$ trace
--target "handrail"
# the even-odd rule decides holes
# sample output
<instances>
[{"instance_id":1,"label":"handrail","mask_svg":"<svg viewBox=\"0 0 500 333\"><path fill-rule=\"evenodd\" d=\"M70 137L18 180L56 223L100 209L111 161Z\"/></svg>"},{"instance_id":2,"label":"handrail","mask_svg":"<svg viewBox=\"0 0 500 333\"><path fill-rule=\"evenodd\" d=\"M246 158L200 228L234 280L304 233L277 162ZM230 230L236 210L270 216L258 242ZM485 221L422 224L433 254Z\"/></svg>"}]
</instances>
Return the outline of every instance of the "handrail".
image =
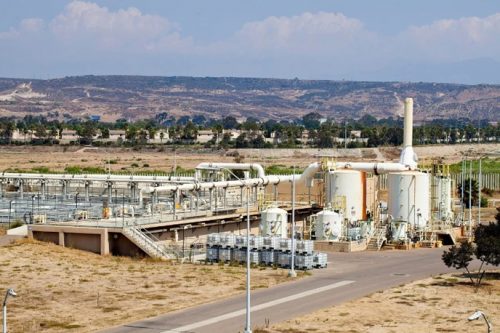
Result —
<instances>
[{"instance_id":1,"label":"handrail","mask_svg":"<svg viewBox=\"0 0 500 333\"><path fill-rule=\"evenodd\" d=\"M160 245L158 244L145 233L138 228L140 227L133 226L126 229L129 230L137 236L143 241L145 246L150 246L156 252L156 256L158 257L162 257L169 258L170 256L168 252Z\"/></svg>"}]
</instances>

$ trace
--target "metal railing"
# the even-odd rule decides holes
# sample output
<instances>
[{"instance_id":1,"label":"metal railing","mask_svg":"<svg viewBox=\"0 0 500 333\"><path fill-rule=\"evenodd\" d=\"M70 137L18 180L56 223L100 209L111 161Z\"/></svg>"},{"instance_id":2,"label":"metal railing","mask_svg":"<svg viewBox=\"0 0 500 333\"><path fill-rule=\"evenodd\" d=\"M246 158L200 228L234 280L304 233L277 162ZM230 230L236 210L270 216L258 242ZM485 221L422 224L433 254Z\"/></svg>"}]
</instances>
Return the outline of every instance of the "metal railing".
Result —
<instances>
[{"instance_id":1,"label":"metal railing","mask_svg":"<svg viewBox=\"0 0 500 333\"><path fill-rule=\"evenodd\" d=\"M136 245L137 245L149 255L156 258L165 259L174 259L168 251L161 245L156 242L152 239L146 234L137 227L133 226L131 227L123 228L124 233L126 234L128 233L130 237L137 241Z\"/></svg>"}]
</instances>

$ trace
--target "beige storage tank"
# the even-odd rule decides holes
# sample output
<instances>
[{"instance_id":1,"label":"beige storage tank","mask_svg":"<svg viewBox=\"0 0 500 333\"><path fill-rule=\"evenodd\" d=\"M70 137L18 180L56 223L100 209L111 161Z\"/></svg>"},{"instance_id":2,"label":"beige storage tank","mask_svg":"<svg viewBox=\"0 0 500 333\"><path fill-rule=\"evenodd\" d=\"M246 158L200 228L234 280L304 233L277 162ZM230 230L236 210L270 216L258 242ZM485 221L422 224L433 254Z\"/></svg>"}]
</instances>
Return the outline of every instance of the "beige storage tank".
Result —
<instances>
[{"instance_id":1,"label":"beige storage tank","mask_svg":"<svg viewBox=\"0 0 500 333\"><path fill-rule=\"evenodd\" d=\"M388 173L388 213L393 221L407 222L412 227L418 229L422 229L426 226L430 219L429 176L428 174L416 171L405 171L405 172Z\"/></svg>"},{"instance_id":2,"label":"beige storage tank","mask_svg":"<svg viewBox=\"0 0 500 333\"><path fill-rule=\"evenodd\" d=\"M335 209L343 209L343 216L350 221L365 220L366 218L366 174L360 171L345 169L339 169L328 173L326 181L326 206L330 204ZM342 198L341 202L343 207L339 207L339 198Z\"/></svg>"},{"instance_id":3,"label":"beige storage tank","mask_svg":"<svg viewBox=\"0 0 500 333\"><path fill-rule=\"evenodd\" d=\"M287 213L288 212L275 206L271 206L261 212L261 220L259 228L261 236L276 236L284 238L288 238Z\"/></svg>"}]
</instances>

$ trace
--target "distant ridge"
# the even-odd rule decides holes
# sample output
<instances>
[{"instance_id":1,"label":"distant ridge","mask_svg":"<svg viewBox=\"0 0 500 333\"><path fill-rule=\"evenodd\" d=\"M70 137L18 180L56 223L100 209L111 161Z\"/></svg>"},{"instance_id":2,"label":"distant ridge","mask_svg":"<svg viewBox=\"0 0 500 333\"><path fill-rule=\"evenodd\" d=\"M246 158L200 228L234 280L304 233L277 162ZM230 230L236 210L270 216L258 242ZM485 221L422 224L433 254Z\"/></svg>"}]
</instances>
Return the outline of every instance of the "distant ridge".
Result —
<instances>
[{"instance_id":1,"label":"distant ridge","mask_svg":"<svg viewBox=\"0 0 500 333\"><path fill-rule=\"evenodd\" d=\"M488 119L494 121L500 118L500 85L471 85L444 83L344 81L225 77L199 77L121 76L110 75L104 76L87 75L45 80L5 78L0 78L0 115L19 116L44 114L49 112L81 117L99 113L103 120L113 121L119 118L134 119L149 118L160 112L166 112L174 116L195 115L216 118L232 115L241 119L252 116L261 119L292 120L310 112L317 112L326 117L339 118L358 118L366 114L381 118L401 115L403 97L415 97L415 119L419 121L440 118L463 117L473 119ZM31 94L12 94L21 86L31 82Z\"/></svg>"}]
</instances>

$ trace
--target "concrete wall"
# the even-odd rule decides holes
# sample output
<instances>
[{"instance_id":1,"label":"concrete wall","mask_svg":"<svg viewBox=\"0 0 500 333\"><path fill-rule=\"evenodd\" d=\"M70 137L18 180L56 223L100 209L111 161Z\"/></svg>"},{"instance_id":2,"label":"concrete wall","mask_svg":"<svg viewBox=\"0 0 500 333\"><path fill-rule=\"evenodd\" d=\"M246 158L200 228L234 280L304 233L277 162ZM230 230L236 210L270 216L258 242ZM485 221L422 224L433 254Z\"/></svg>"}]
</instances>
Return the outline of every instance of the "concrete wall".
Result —
<instances>
[{"instance_id":1,"label":"concrete wall","mask_svg":"<svg viewBox=\"0 0 500 333\"><path fill-rule=\"evenodd\" d=\"M347 241L343 242L323 241L314 241L314 249L317 251L340 252L355 252L362 251L366 250L367 246L367 242L364 240L360 242L355 241L351 242Z\"/></svg>"},{"instance_id":2,"label":"concrete wall","mask_svg":"<svg viewBox=\"0 0 500 333\"><path fill-rule=\"evenodd\" d=\"M104 255L109 254L108 230L105 228L95 228L73 227L50 225L30 225L28 228L28 237L42 241L51 242L60 245L97 253Z\"/></svg>"},{"instance_id":3,"label":"concrete wall","mask_svg":"<svg viewBox=\"0 0 500 333\"><path fill-rule=\"evenodd\" d=\"M54 243L59 245L59 232L45 232L33 231L31 235L30 234L30 238L34 238L34 239L46 242Z\"/></svg>"},{"instance_id":4,"label":"concrete wall","mask_svg":"<svg viewBox=\"0 0 500 333\"><path fill-rule=\"evenodd\" d=\"M99 254L101 253L101 235L97 234L70 233L63 233L64 239L64 246L68 247L82 250Z\"/></svg>"}]
</instances>

